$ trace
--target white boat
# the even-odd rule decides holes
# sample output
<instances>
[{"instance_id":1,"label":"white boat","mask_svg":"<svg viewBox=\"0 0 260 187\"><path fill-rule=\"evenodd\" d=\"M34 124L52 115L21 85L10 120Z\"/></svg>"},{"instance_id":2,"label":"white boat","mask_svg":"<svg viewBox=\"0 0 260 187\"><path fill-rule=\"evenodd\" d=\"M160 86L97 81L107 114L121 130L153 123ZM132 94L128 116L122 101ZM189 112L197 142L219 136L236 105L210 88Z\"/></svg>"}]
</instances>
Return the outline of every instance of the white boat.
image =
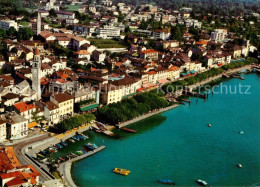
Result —
<instances>
[{"instance_id":1,"label":"white boat","mask_svg":"<svg viewBox=\"0 0 260 187\"><path fill-rule=\"evenodd\" d=\"M206 181L199 179L195 181L197 182L197 183L203 186L207 186L208 185Z\"/></svg>"},{"instance_id":2,"label":"white boat","mask_svg":"<svg viewBox=\"0 0 260 187\"><path fill-rule=\"evenodd\" d=\"M240 131L240 134L244 134L244 132L242 131Z\"/></svg>"},{"instance_id":3,"label":"white boat","mask_svg":"<svg viewBox=\"0 0 260 187\"><path fill-rule=\"evenodd\" d=\"M242 164L237 164L237 167L242 168Z\"/></svg>"}]
</instances>

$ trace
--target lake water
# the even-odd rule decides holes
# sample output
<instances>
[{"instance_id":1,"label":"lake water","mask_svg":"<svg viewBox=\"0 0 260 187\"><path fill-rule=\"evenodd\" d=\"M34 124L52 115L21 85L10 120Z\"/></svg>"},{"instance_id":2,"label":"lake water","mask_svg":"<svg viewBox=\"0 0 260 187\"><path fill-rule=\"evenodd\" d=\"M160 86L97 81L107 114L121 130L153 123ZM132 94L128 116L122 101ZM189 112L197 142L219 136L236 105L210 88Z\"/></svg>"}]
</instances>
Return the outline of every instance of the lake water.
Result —
<instances>
[{"instance_id":1,"label":"lake water","mask_svg":"<svg viewBox=\"0 0 260 187\"><path fill-rule=\"evenodd\" d=\"M260 180L260 78L254 74L247 74L244 81L236 79L228 80L222 84L226 86L238 86L239 83L243 85L251 85L250 90L251 94L219 94L209 95L208 100L204 101L201 99L191 98L191 105L181 106L161 114L129 126L129 127L138 131L134 134L116 130L117 136L113 138L106 137L92 132L88 132L91 138L89 142L94 142L99 145L105 145L106 149L93 156L74 163L72 167L72 176L76 184L80 186L161 186L156 181L159 179L171 179L179 186L188 186L197 185L194 179L203 179L213 186L245 186L259 184ZM116 167L128 169L131 171L130 176L123 176L115 174L111 170ZM242 169L235 166L239 163L243 164ZM211 129L206 125L212 124ZM240 134L239 131L244 131L244 134ZM214 91L220 91L219 87Z\"/></svg>"}]
</instances>

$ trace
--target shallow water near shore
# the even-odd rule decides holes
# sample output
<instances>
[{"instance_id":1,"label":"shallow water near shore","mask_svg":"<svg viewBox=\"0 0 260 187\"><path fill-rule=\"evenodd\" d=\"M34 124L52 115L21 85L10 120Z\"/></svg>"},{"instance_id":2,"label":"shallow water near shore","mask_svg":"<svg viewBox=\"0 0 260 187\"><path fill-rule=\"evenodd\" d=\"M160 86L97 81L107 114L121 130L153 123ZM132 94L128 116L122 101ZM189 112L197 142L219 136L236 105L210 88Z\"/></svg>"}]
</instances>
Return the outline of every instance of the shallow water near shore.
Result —
<instances>
[{"instance_id":1,"label":"shallow water near shore","mask_svg":"<svg viewBox=\"0 0 260 187\"><path fill-rule=\"evenodd\" d=\"M161 186L156 181L159 179L171 179L179 186L197 186L195 179L202 179L207 181L209 185L218 186L246 186L255 184L260 182L260 82L260 78L254 74L249 74L244 76L245 80L234 79L223 82L223 85L234 86L239 84L251 86L249 95L243 94L210 94L208 100L205 101L201 99L191 98L191 105L180 106L174 109L134 124L128 127L136 130L138 132L133 134L118 130L115 131L117 136L113 138L106 137L92 132L88 132L91 138L90 142L94 142L99 145L105 145L106 149L89 158L84 159L73 164L71 173L75 183L79 186ZM125 168L131 171L130 176L122 176L114 174L111 170L116 167ZM235 166L239 163L243 164L242 169ZM216 88L215 91L220 91L220 88ZM240 134L239 131L244 131L244 134ZM213 127L208 127L209 122Z\"/></svg>"}]
</instances>

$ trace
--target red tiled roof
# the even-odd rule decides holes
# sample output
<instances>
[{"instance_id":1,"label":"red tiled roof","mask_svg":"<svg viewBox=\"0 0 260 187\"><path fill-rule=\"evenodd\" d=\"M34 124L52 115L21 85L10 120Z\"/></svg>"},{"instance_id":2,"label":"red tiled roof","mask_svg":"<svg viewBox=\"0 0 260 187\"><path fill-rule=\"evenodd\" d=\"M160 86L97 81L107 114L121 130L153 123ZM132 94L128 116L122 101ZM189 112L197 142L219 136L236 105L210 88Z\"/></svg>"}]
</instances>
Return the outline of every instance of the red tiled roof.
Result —
<instances>
[{"instance_id":1,"label":"red tiled roof","mask_svg":"<svg viewBox=\"0 0 260 187\"><path fill-rule=\"evenodd\" d=\"M148 49L140 52L140 53L146 54L153 53L157 53L159 52L153 49Z\"/></svg>"},{"instance_id":2,"label":"red tiled roof","mask_svg":"<svg viewBox=\"0 0 260 187\"><path fill-rule=\"evenodd\" d=\"M200 41L195 43L198 45L207 45L207 41L203 40Z\"/></svg>"},{"instance_id":3,"label":"red tiled roof","mask_svg":"<svg viewBox=\"0 0 260 187\"><path fill-rule=\"evenodd\" d=\"M80 55L90 55L91 53L89 51L85 50L82 50L75 52L75 54Z\"/></svg>"},{"instance_id":4,"label":"red tiled roof","mask_svg":"<svg viewBox=\"0 0 260 187\"><path fill-rule=\"evenodd\" d=\"M154 71L147 72L149 73L147 74L151 75L158 74Z\"/></svg>"},{"instance_id":5,"label":"red tiled roof","mask_svg":"<svg viewBox=\"0 0 260 187\"><path fill-rule=\"evenodd\" d=\"M32 104L28 104L24 102L19 102L21 103L14 104L14 106L18 111L23 112L30 110L35 108L36 107Z\"/></svg>"}]
</instances>

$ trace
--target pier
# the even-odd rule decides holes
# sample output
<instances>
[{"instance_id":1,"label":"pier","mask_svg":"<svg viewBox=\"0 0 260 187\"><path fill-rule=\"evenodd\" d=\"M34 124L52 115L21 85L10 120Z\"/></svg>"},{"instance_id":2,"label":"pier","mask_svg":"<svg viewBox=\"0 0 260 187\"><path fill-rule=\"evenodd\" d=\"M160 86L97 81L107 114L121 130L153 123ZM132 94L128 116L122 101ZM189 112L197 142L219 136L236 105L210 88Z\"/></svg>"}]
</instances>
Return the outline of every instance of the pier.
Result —
<instances>
[{"instance_id":1,"label":"pier","mask_svg":"<svg viewBox=\"0 0 260 187\"><path fill-rule=\"evenodd\" d=\"M63 181L67 186L72 187L76 187L76 185L73 181L72 177L71 176L71 166L73 162L80 160L84 158L86 158L99 152L106 148L104 147L106 146L101 146L96 149L92 151L88 152L88 153L77 157L64 162L59 165L58 171L59 171L61 176L62 176Z\"/></svg>"},{"instance_id":2,"label":"pier","mask_svg":"<svg viewBox=\"0 0 260 187\"><path fill-rule=\"evenodd\" d=\"M207 98L207 94L201 94L194 92L186 90L185 90L182 92L186 95L193 96L200 98L205 99Z\"/></svg>"},{"instance_id":3,"label":"pier","mask_svg":"<svg viewBox=\"0 0 260 187\"><path fill-rule=\"evenodd\" d=\"M236 74L232 74L231 77L233 78L237 78L243 80L245 80L245 78L240 76L241 75Z\"/></svg>"},{"instance_id":4,"label":"pier","mask_svg":"<svg viewBox=\"0 0 260 187\"><path fill-rule=\"evenodd\" d=\"M105 149L105 146L101 146L97 148L92 151L90 151L87 153L80 156L78 156L75 158L70 159L62 163L63 164L67 162L74 162L90 156L95 154L104 149Z\"/></svg>"}]
</instances>

